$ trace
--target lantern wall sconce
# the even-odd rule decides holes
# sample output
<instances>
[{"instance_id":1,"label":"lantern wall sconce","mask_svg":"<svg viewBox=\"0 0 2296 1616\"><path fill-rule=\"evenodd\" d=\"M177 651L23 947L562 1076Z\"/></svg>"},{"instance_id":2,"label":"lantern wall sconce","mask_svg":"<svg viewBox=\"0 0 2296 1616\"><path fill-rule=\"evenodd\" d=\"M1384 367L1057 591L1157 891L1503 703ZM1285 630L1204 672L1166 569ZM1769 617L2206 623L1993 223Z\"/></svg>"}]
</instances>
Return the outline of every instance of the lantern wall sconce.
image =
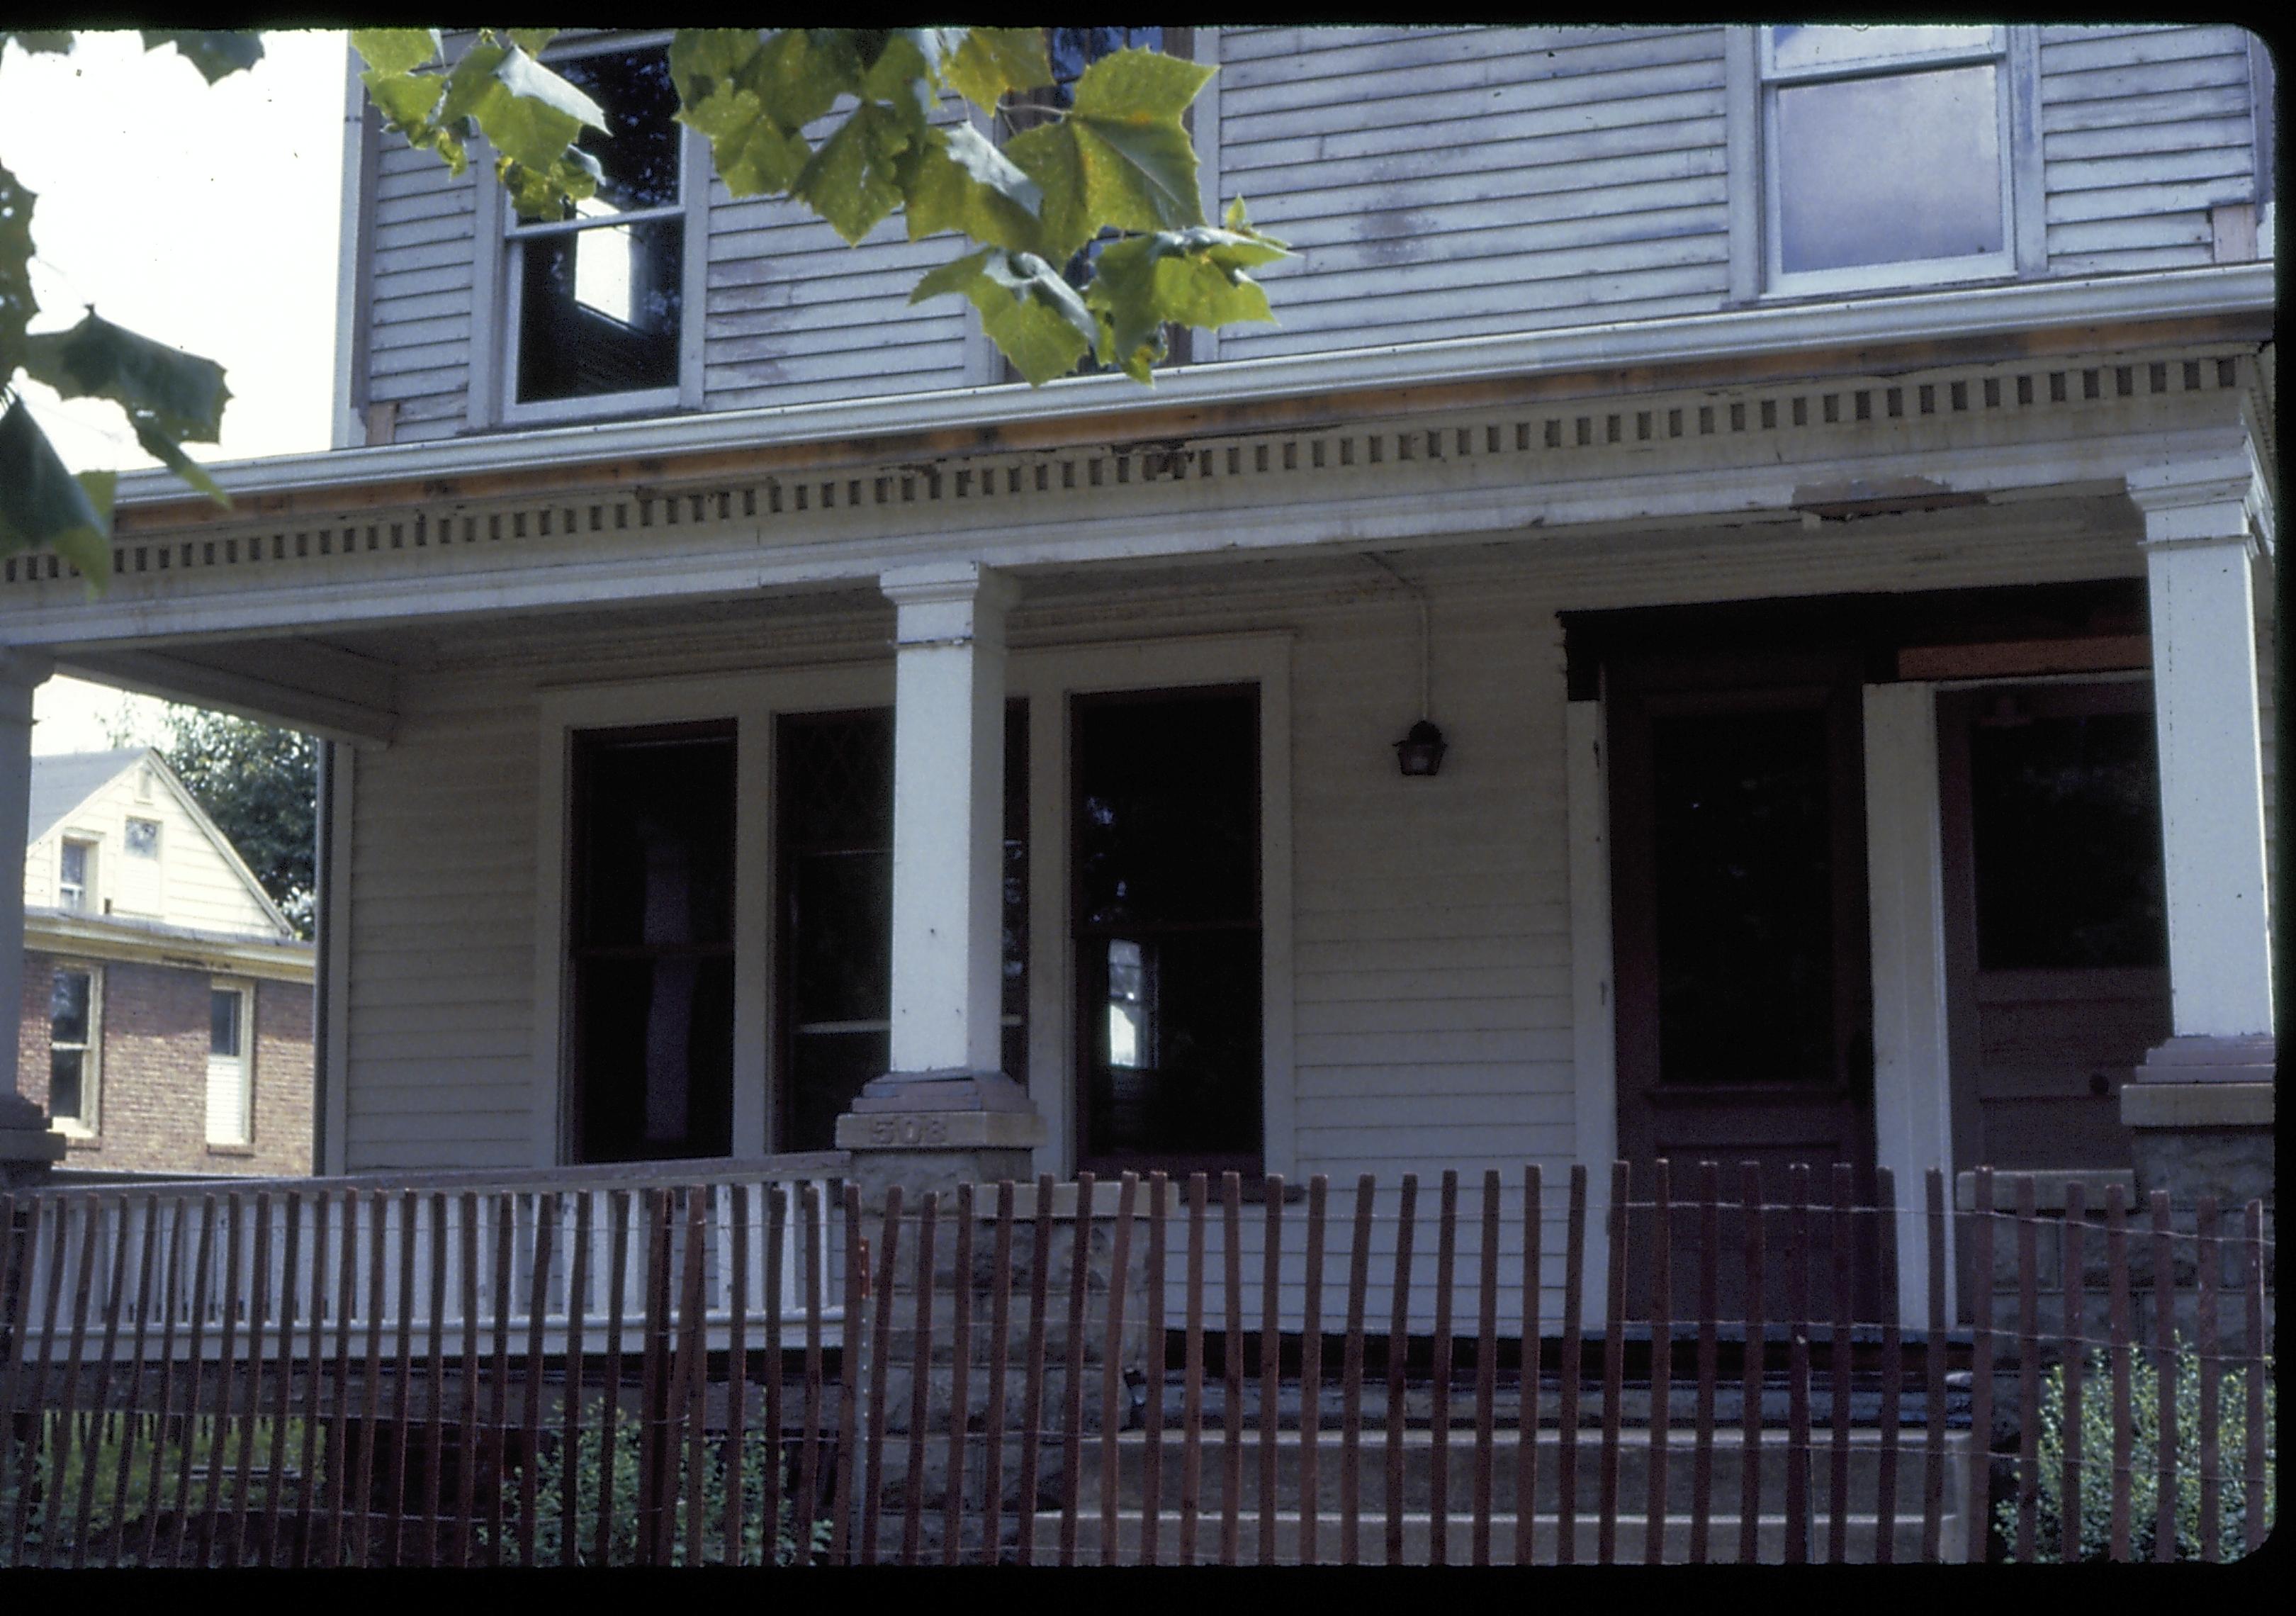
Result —
<instances>
[{"instance_id":1,"label":"lantern wall sconce","mask_svg":"<svg viewBox=\"0 0 2296 1616\"><path fill-rule=\"evenodd\" d=\"M1391 576L1417 599L1420 622L1420 717L1403 739L1393 743L1401 775L1409 778L1435 777L1448 747L1441 731L1427 715L1431 711L1431 636L1428 599L1425 589L1400 573L1380 554L1367 553L1367 558Z\"/></svg>"}]
</instances>

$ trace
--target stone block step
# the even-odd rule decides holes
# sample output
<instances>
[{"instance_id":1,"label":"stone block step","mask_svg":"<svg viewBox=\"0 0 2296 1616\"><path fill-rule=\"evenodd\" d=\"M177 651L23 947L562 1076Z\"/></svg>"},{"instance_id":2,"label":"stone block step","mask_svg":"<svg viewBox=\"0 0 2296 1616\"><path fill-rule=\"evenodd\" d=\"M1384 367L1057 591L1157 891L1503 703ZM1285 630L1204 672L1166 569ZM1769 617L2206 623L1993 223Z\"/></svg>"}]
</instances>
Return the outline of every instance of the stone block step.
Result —
<instances>
[{"instance_id":1,"label":"stone block step","mask_svg":"<svg viewBox=\"0 0 2296 1616\"><path fill-rule=\"evenodd\" d=\"M1300 1513L1284 1510L1275 1517L1275 1563L1341 1563L1343 1521L1332 1512L1316 1516L1315 1552L1302 1557ZM1155 1563L1219 1563L1222 1559L1222 1523L1217 1514L1197 1517L1193 1555L1182 1558L1179 1512L1160 1510ZM1401 1516L1401 1564L1432 1564L1433 1515L1409 1511ZM1852 1563L1875 1563L1883 1524L1869 1513L1849 1521L1844 1559ZM1613 1559L1620 1563L1643 1563L1652 1524L1640 1514L1618 1519ZM1473 1563L1474 1521L1466 1513L1447 1513L1443 1564ZM1356 1562L1371 1565L1387 1563L1387 1517L1366 1513L1358 1524ZM1756 1563L1784 1563L1787 1558L1787 1522L1782 1515L1758 1515ZM1710 1523L1707 1553L1711 1563L1736 1563L1740 1547L1740 1517L1718 1514ZM1033 1554L1037 1563L1059 1563L1062 1519L1056 1512L1037 1514L1031 1522ZM1562 1525L1559 1517L1543 1513L1533 1516L1529 1563L1556 1563ZM1127 1509L1115 1521L1119 1564L1140 1563L1144 1514ZM1075 1555L1078 1563L1099 1564L1105 1525L1097 1512L1078 1514ZM1687 1563L1690 1558L1691 1525L1686 1516L1664 1521L1660 1550L1663 1563ZM1494 1513L1490 1524L1490 1563L1515 1564L1516 1515ZM1900 1518L1890 1534L1892 1560L1910 1563L1922 1559L1922 1524ZM1241 1564L1259 1563L1261 1522L1256 1513L1239 1520L1235 1559ZM1595 1564L1600 1546L1599 1522L1581 1516L1572 1535L1576 1561ZM1964 1557L1966 1526L1948 1517L1940 1542L1939 1560L1957 1563ZM1824 1521L1811 1522L1807 1558L1813 1563L1827 1560L1828 1538Z\"/></svg>"},{"instance_id":2,"label":"stone block step","mask_svg":"<svg viewBox=\"0 0 2296 1616\"><path fill-rule=\"evenodd\" d=\"M1400 1447L1404 1503L1408 1509L1431 1509L1437 1462L1432 1431L1406 1429ZM1717 1511L1738 1506L1747 1466L1742 1431L1718 1431L1712 1442L1710 1499ZM1879 1431L1850 1432L1849 1497L1852 1511L1876 1509L1884 1455ZM1646 1430L1621 1431L1617 1453L1620 1505L1643 1507L1656 1453ZM1447 1505L1456 1508L1472 1498L1479 1462L1472 1430L1452 1429L1442 1451ZM1926 1484L1928 1453L1918 1433L1901 1432L1895 1464L1898 1512L1919 1514ZM1390 1452L1384 1430L1365 1430L1355 1461L1358 1495L1366 1506L1385 1505ZM1569 1456L1579 1509L1590 1510L1599 1502L1604 1453L1601 1431L1581 1430ZM1784 1511L1789 1469L1784 1431L1763 1431L1759 1446L1759 1496L1764 1509ZM1145 1431L1125 1431L1118 1436L1118 1504L1136 1509L1144 1503L1149 1441ZM1671 1431L1663 1456L1669 1508L1689 1509L1698 1460L1693 1433ZM1223 1432L1206 1430L1198 1451L1200 1504L1217 1512L1225 1499L1229 1456ZM1515 1509L1521 1443L1517 1432L1498 1430L1490 1447L1493 1508ZM1536 1502L1546 1509L1555 1505L1566 1454L1560 1431L1538 1431L1534 1446ZM1302 1501L1302 1443L1298 1431L1275 1434L1276 1497L1282 1508L1298 1508ZM1336 1500L1347 1461L1341 1434L1319 1431L1316 1448L1318 1497L1327 1505ZM1958 1510L1968 1491L1970 1434L1947 1433L1942 1508ZM1160 1505L1177 1505L1186 1456L1184 1434L1168 1428L1158 1443ZM1813 1509L1831 1509L1833 1455L1831 1433L1818 1430L1808 1451L1808 1485ZM1242 1436L1241 1507L1256 1511L1259 1500L1261 1439L1248 1430ZM1102 1451L1096 1436L1085 1444L1079 1496L1085 1508L1097 1510L1102 1489Z\"/></svg>"}]
</instances>

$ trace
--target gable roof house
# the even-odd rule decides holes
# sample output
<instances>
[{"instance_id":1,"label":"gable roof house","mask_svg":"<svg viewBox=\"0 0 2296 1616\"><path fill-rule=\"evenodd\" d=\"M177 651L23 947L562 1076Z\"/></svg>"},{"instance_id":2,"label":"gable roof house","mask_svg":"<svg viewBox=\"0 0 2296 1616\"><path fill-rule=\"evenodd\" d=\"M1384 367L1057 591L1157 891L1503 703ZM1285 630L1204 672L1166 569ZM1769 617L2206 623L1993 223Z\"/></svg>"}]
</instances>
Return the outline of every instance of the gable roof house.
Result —
<instances>
[{"instance_id":1,"label":"gable roof house","mask_svg":"<svg viewBox=\"0 0 2296 1616\"><path fill-rule=\"evenodd\" d=\"M33 759L23 885L22 989L16 1050L16 1092L37 1104L65 1140L64 1168L108 1173L301 1174L310 1171L312 947L297 936L235 850L156 751L133 748Z\"/></svg>"},{"instance_id":2,"label":"gable roof house","mask_svg":"<svg viewBox=\"0 0 2296 1616\"><path fill-rule=\"evenodd\" d=\"M1116 374L1014 383L963 299L906 300L919 273L962 248L887 225L854 250L795 205L732 198L654 93L664 36L603 34L561 46L651 176L624 214L521 226L482 162L460 177L365 120L348 156L337 447L218 469L228 513L152 475L123 479L109 587L94 598L51 556L5 563L0 622L17 709L48 668L287 722L325 737L317 1162L340 1173L971 1143L1003 1174L1147 1167L1353 1176L1707 1157L1890 1167L2133 1170L2165 1076L2248 1115L2269 1064L2275 409L2269 57L2231 26L1195 29L1161 42L1220 69L1192 111L1207 213L1239 194L1295 254L1262 272L1279 323L1205 332L1146 390ZM1928 1234L1909 1218L1898 1258L1918 1276ZM20 719L0 761L22 801Z\"/></svg>"}]
</instances>

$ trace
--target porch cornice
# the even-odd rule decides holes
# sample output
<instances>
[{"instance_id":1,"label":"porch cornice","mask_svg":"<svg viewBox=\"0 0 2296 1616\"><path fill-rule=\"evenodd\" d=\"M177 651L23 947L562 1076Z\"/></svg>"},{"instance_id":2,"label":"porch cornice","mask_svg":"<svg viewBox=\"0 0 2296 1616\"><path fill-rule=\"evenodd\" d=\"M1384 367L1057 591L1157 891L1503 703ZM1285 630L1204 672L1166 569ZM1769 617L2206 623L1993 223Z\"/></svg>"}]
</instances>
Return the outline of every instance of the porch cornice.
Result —
<instances>
[{"instance_id":1,"label":"porch cornice","mask_svg":"<svg viewBox=\"0 0 2296 1616\"><path fill-rule=\"evenodd\" d=\"M2275 296L2273 265L2264 263L1792 305L1179 368L1160 376L1152 392L1115 375L1065 379L1037 390L1012 385L511 432L226 463L210 468L240 509L222 513L160 471L123 476L118 503L122 533L310 511L513 494L523 488L623 488L801 466L1201 436L1546 398L1895 369L2177 341L2268 338Z\"/></svg>"}]
</instances>

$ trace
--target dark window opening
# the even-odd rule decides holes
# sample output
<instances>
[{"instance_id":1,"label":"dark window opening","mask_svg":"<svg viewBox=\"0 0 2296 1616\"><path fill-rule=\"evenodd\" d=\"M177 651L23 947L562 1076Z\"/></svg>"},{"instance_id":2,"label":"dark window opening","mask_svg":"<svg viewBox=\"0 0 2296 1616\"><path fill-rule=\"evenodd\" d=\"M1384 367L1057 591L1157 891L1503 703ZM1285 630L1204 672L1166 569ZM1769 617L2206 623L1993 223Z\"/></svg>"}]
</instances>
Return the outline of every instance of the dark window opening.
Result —
<instances>
[{"instance_id":1,"label":"dark window opening","mask_svg":"<svg viewBox=\"0 0 2296 1616\"><path fill-rule=\"evenodd\" d=\"M1652 718L1651 728L1653 784L1660 1081L1667 1085L1835 1081L1832 844L1827 719L1824 710L1805 710L1699 714Z\"/></svg>"},{"instance_id":2,"label":"dark window opening","mask_svg":"<svg viewBox=\"0 0 2296 1616\"><path fill-rule=\"evenodd\" d=\"M731 724L715 724L644 731L591 732L577 735L573 759L573 899L570 931L575 1149L580 1162L726 1156L732 1151L732 1115L735 743Z\"/></svg>"},{"instance_id":3,"label":"dark window opening","mask_svg":"<svg viewBox=\"0 0 2296 1616\"><path fill-rule=\"evenodd\" d=\"M94 973L81 970L57 969L52 975L50 1013L50 1063L49 1114L54 1120L78 1122L86 1120L90 1037L93 1021Z\"/></svg>"},{"instance_id":4,"label":"dark window opening","mask_svg":"<svg viewBox=\"0 0 2296 1616\"><path fill-rule=\"evenodd\" d=\"M869 1082L890 1067L893 747L893 714L882 709L859 712L785 715L780 719L777 808L780 876L780 1148L791 1152L832 1149L835 1122ZM1027 1083L1027 704L1012 702L1005 715L1003 888L1002 1062L1005 1074Z\"/></svg>"},{"instance_id":5,"label":"dark window opening","mask_svg":"<svg viewBox=\"0 0 2296 1616\"><path fill-rule=\"evenodd\" d=\"M1262 1142L1263 1034L1261 965L1259 718L1257 689L1076 697L1071 713L1074 765L1072 931L1078 964L1078 1030L1081 1101L1080 1164L1096 1169L1147 1164L1175 1170L1259 1169Z\"/></svg>"},{"instance_id":6,"label":"dark window opening","mask_svg":"<svg viewBox=\"0 0 2296 1616\"><path fill-rule=\"evenodd\" d=\"M2012 695L1980 713L1970 734L1971 796L1980 968L2161 967L2168 963L2154 724L2142 712L2029 717Z\"/></svg>"},{"instance_id":7,"label":"dark window opening","mask_svg":"<svg viewBox=\"0 0 2296 1616\"><path fill-rule=\"evenodd\" d=\"M595 194L575 203L563 219L536 225L512 223L512 272L518 283L517 397L521 403L555 400L676 386L678 380L685 234L681 208L681 127L672 120L679 107L662 51L581 55L553 62L552 68L600 103L612 128L611 137L586 128L579 144L599 161L603 173Z\"/></svg>"}]
</instances>

